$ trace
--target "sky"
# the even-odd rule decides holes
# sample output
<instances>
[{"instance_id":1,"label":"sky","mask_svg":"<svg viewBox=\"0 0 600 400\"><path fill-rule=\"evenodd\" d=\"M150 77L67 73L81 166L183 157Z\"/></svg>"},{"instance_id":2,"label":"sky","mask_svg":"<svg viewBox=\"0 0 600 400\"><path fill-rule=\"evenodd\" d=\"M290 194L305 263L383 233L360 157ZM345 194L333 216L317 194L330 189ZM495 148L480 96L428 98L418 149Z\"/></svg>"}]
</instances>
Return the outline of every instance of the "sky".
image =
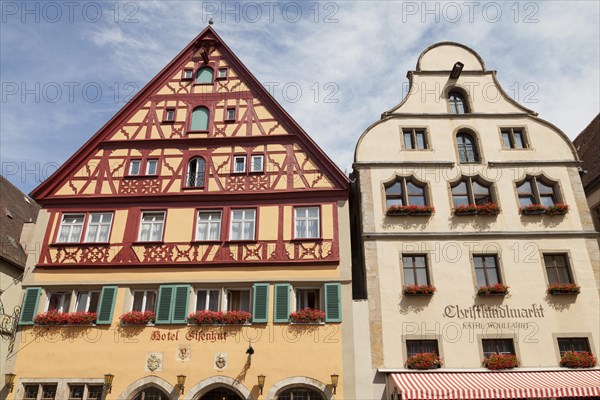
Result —
<instances>
[{"instance_id":1,"label":"sky","mask_svg":"<svg viewBox=\"0 0 600 400\"><path fill-rule=\"evenodd\" d=\"M573 140L600 111L600 1L467 1L463 2L361 1L253 1L235 2L213 1L0 1L0 81L2 86L0 108L0 172L25 193L29 193L75 152L171 60L213 19L216 31L254 75L342 170L351 173L354 148L360 135L387 110L399 104L408 90L406 72L415 69L417 58L427 46L442 41L458 41L480 53L488 69L497 71L498 81L511 97L562 129Z\"/></svg>"}]
</instances>

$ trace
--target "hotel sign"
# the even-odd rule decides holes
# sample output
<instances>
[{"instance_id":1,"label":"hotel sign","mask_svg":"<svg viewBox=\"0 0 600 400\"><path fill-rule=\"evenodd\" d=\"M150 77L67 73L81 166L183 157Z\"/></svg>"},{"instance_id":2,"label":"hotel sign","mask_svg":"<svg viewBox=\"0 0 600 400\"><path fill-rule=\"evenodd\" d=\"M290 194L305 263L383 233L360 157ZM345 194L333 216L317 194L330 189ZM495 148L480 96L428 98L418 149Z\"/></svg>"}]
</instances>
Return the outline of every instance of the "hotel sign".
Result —
<instances>
[{"instance_id":1,"label":"hotel sign","mask_svg":"<svg viewBox=\"0 0 600 400\"><path fill-rule=\"evenodd\" d=\"M475 305L468 307L461 307L458 305L447 305L444 309L444 317L456 319L471 319L475 320L480 319L494 319L517 318L545 318L544 309L541 304L533 304L529 307L525 308L515 308L504 305L496 305L492 306L486 305Z\"/></svg>"}]
</instances>

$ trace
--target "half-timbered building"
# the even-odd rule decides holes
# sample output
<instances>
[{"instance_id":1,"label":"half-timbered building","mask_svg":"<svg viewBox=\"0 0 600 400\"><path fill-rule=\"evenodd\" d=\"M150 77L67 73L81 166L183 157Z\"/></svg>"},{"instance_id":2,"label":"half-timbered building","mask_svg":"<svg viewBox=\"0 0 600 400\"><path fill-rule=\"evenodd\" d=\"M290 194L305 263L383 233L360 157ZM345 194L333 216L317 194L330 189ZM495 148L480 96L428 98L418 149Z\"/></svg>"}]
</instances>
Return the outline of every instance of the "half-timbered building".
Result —
<instances>
[{"instance_id":1,"label":"half-timbered building","mask_svg":"<svg viewBox=\"0 0 600 400\"><path fill-rule=\"evenodd\" d=\"M325 399L353 397L351 372L352 343L348 313L351 309L348 179L262 86L209 25L53 175L31 193L42 206L35 234L40 253L29 257L19 332L11 366L15 378L9 397L17 399L93 399L100 398L136 400L163 399Z\"/></svg>"}]
</instances>

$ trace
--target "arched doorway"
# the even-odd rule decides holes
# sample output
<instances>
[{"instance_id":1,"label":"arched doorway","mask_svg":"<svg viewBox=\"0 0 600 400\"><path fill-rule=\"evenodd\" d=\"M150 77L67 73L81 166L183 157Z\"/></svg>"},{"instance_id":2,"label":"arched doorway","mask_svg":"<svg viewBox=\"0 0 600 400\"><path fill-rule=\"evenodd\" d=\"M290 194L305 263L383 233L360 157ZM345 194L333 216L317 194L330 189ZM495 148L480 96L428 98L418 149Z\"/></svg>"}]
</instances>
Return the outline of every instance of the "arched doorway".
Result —
<instances>
[{"instance_id":1,"label":"arched doorway","mask_svg":"<svg viewBox=\"0 0 600 400\"><path fill-rule=\"evenodd\" d=\"M218 387L218 388L211 390L202 396L199 400L243 400L238 394L233 391L223 387Z\"/></svg>"},{"instance_id":2,"label":"arched doorway","mask_svg":"<svg viewBox=\"0 0 600 400\"><path fill-rule=\"evenodd\" d=\"M159 389L155 387L151 387L143 390L136 395L132 400L169 400L169 396Z\"/></svg>"}]
</instances>

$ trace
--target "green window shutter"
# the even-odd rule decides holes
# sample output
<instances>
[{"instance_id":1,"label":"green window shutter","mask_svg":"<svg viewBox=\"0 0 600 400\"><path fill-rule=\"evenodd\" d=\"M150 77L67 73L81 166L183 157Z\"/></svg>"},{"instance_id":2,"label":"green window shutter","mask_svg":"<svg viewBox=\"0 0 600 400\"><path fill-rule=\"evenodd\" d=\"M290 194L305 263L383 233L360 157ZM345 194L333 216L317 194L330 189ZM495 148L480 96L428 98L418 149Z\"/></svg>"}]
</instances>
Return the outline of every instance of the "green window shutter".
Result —
<instances>
[{"instance_id":1,"label":"green window shutter","mask_svg":"<svg viewBox=\"0 0 600 400\"><path fill-rule=\"evenodd\" d=\"M35 317L37 313L39 301L41 294L41 288L37 287L32 288L27 288L24 295L22 304L20 317L19 322L20 325L33 325Z\"/></svg>"},{"instance_id":2,"label":"green window shutter","mask_svg":"<svg viewBox=\"0 0 600 400\"><path fill-rule=\"evenodd\" d=\"M190 286L188 285L176 285L172 287L174 291L173 294L171 323L178 324L185 324L187 321L187 314Z\"/></svg>"},{"instance_id":3,"label":"green window shutter","mask_svg":"<svg viewBox=\"0 0 600 400\"><path fill-rule=\"evenodd\" d=\"M196 131L203 131L208 130L208 126L209 112L207 108L203 107L198 107L193 110L192 115L191 130Z\"/></svg>"},{"instance_id":4,"label":"green window shutter","mask_svg":"<svg viewBox=\"0 0 600 400\"><path fill-rule=\"evenodd\" d=\"M213 70L210 68L206 67L201 69L197 72L196 79L196 83L199 84L205 84L212 83L213 81Z\"/></svg>"},{"instance_id":5,"label":"green window shutter","mask_svg":"<svg viewBox=\"0 0 600 400\"><path fill-rule=\"evenodd\" d=\"M172 308L172 300L174 296L174 285L162 285L159 289L158 303L156 317L156 324L168 324L171 322Z\"/></svg>"},{"instance_id":6,"label":"green window shutter","mask_svg":"<svg viewBox=\"0 0 600 400\"><path fill-rule=\"evenodd\" d=\"M325 295L325 310L326 314L325 321L328 322L341 322L341 287L340 283L324 283Z\"/></svg>"},{"instance_id":7,"label":"green window shutter","mask_svg":"<svg viewBox=\"0 0 600 400\"><path fill-rule=\"evenodd\" d=\"M268 314L269 292L269 283L258 283L253 286L254 299L253 300L253 323L268 323Z\"/></svg>"},{"instance_id":8,"label":"green window shutter","mask_svg":"<svg viewBox=\"0 0 600 400\"><path fill-rule=\"evenodd\" d=\"M111 325L113 316L115 302L118 289L118 286L104 286L102 290L98 306L98 308L96 324L106 324Z\"/></svg>"},{"instance_id":9,"label":"green window shutter","mask_svg":"<svg viewBox=\"0 0 600 400\"><path fill-rule=\"evenodd\" d=\"M274 287L274 322L285 323L289 321L290 310L289 304L290 284L276 284Z\"/></svg>"}]
</instances>

